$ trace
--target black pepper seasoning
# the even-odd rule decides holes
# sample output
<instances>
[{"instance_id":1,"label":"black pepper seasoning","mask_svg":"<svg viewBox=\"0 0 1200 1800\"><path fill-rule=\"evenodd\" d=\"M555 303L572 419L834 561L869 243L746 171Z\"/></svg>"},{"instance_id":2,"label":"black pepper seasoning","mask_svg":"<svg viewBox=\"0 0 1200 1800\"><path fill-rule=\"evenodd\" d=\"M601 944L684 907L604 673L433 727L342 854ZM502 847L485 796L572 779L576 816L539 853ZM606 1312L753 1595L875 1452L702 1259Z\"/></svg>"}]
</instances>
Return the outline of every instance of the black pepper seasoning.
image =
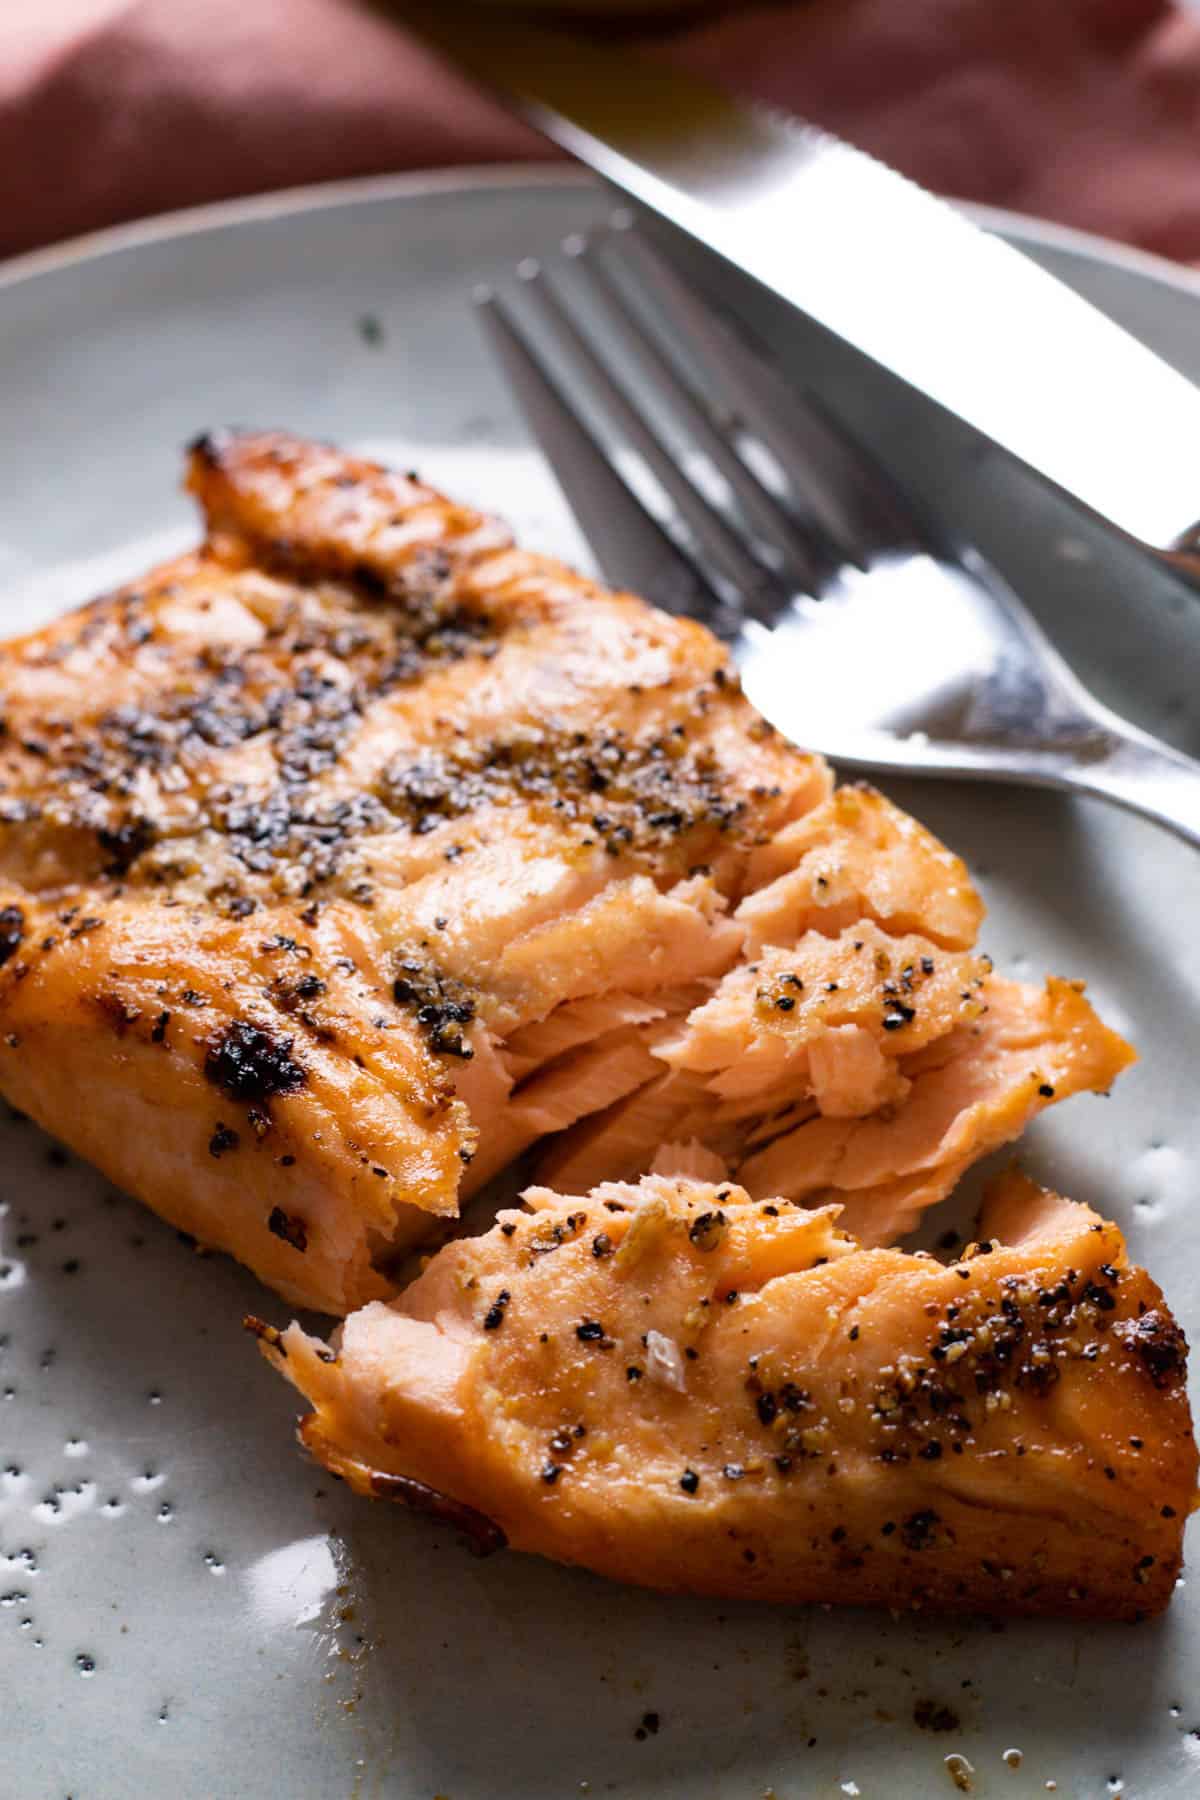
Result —
<instances>
[{"instance_id":1,"label":"black pepper seasoning","mask_svg":"<svg viewBox=\"0 0 1200 1800\"><path fill-rule=\"evenodd\" d=\"M485 1331L495 1331L503 1324L507 1307L511 1299L510 1290L505 1289L500 1291L495 1301L485 1315L482 1323Z\"/></svg>"},{"instance_id":2,"label":"black pepper seasoning","mask_svg":"<svg viewBox=\"0 0 1200 1800\"><path fill-rule=\"evenodd\" d=\"M225 1152L238 1148L239 1142L238 1133L223 1122L218 1121L208 1144L209 1154L215 1158L220 1158Z\"/></svg>"}]
</instances>

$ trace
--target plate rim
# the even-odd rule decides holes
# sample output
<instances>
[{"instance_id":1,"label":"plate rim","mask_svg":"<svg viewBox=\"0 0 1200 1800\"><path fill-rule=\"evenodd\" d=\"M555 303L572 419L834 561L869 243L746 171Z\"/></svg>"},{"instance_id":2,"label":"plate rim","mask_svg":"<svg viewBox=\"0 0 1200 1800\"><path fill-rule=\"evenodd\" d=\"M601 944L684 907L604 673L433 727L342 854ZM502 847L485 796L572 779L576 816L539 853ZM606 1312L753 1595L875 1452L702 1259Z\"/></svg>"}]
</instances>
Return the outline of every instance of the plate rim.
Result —
<instances>
[{"instance_id":1,"label":"plate rim","mask_svg":"<svg viewBox=\"0 0 1200 1800\"><path fill-rule=\"evenodd\" d=\"M491 165L480 169L464 167L452 170L356 178L345 182L310 184L290 190L185 209L93 233L13 259L7 264L0 263L0 305L8 300L11 287L13 302L19 307L27 303L19 298L25 282L46 275L53 280L60 272L69 282L73 270L84 274L93 260L99 261L114 255L130 255L133 259L129 266L129 279L132 285L145 280L146 260L137 260L143 248L151 252L161 246L169 258L171 253L167 247L175 241L202 237L205 233L246 227L251 235L245 239L247 254L253 256L254 232L268 223L279 220L283 226L294 214L297 225L283 230L280 244L290 241L296 229L301 229L305 215L322 221L326 212L340 213L344 209L368 207L377 204L385 209L379 218L385 230L389 229L388 220L393 218L401 229L403 216L399 203L408 199L431 202L429 214L416 214L418 224L427 216L432 222L441 216L440 196L486 195L489 190L497 195L497 203L504 204L511 193L513 204L519 207L528 194L531 216L538 217L536 209L543 205L540 195L562 193L564 207L571 204L569 197L573 194L584 198L597 192L597 184L584 172L573 166L562 166L529 168L522 165ZM342 1778L362 1776L362 1785L372 1790L385 1790L390 1794L408 1793L412 1783L411 1800L415 1800L419 1778L405 1769L405 1751L411 1752L424 1741L428 1747L431 1766L448 1761L452 1745L451 1730L432 1709L429 1716L437 1721L425 1740L419 1735L419 1709L405 1709L398 1726L387 1717L387 1688L380 1683L379 1667L386 1671L395 1666L385 1659L376 1669L363 1713L368 1726L356 1727L363 1735L355 1740L337 1738L336 1764ZM107 1720L94 1740L97 1755L104 1756L104 1746L112 1748L117 1741L112 1734L124 1730L128 1732L126 1743L127 1771L133 1783L152 1790L158 1780L170 1783L170 1769L178 1766L181 1782L198 1778L201 1784L216 1788L222 1784L221 1768L227 1768L227 1754L220 1745L204 1735L202 1716L194 1710L183 1744L188 1753L180 1766L173 1759L160 1763L152 1759L148 1743L144 1735L134 1735L133 1715L124 1699L115 1697L108 1701ZM287 1744L286 1753L280 1757L277 1766L285 1779L289 1779L298 1793L309 1794L308 1783L311 1779L319 1787L325 1751L320 1739L332 1729L324 1720L324 1714L316 1711L318 1702L309 1691L310 1679L315 1688L316 1682L309 1676L303 1685L296 1681L291 1687L291 1698L282 1714L277 1717L273 1730L255 1741L256 1756L260 1746L267 1751L282 1742ZM14 1683L14 1692L24 1691L31 1697L26 1703L32 1715L41 1714L41 1727L31 1720L32 1732L20 1736L20 1754L29 1756L30 1778L52 1778L55 1772L54 1759L73 1759L77 1752L71 1750L69 1731L63 1731L64 1703L69 1690L67 1684L73 1678L68 1671L45 1671L42 1698L35 1698L38 1683L30 1676L22 1676L20 1683ZM1139 1708L1135 1723L1127 1728L1122 1721L1121 1730L1127 1744L1128 1767L1136 1786L1139 1776L1153 1784L1160 1779L1166 1783L1173 1774L1171 1759L1175 1742L1160 1718L1155 1718L1152 1731L1149 1707ZM900 1729L891 1732L891 1753L894 1757L897 1783L911 1793L932 1792L942 1779L937 1767L944 1749L959 1747L955 1739L925 1741L906 1728L901 1714ZM1043 1774L1057 1768L1049 1753L1056 1748L1068 1777L1063 1786L1073 1786L1076 1779L1082 1779L1082 1770L1076 1766L1076 1759L1084 1759L1092 1752L1087 1740L1073 1742L1065 1725L1047 1724L1042 1703L1033 1707L1029 1729L1035 1745L1033 1756L1026 1761L1027 1772L1040 1768ZM295 1489L298 1504L303 1487L304 1466L288 1455L288 1421L295 1409L289 1403L295 1397L285 1394L277 1404L281 1416L277 1438L273 1437L269 1445L252 1430L241 1458L249 1469L256 1469L269 1449L270 1461L285 1474L288 1488ZM989 209L971 208L965 210L985 224L1009 221L1018 241L1026 243L1047 242L1086 254L1093 242L1101 245L1101 253L1092 252L1099 262L1105 261L1103 240L1090 240L1083 234L1072 232L1066 228L1046 227L1044 232L1036 221L1026 223L1018 215L1000 213ZM937 1692L938 1663L930 1659L922 1643L919 1623L906 1638L903 1655L897 1649L892 1660L898 1663L913 1658L913 1694L931 1690ZM221 1616L220 1629L237 1647L231 1658L233 1668L250 1667L250 1640L247 1635L248 1607L247 1591L244 1586L236 1596L237 1606ZM629 1619L637 1615L626 1608L627 1589L614 1589L611 1584L606 1584L606 1593L599 1604L601 1615L611 1605L613 1631L620 1630L639 1652L653 1648L656 1660L658 1640L650 1629L642 1643L642 1627L638 1627L634 1638L629 1640ZM621 1776L640 1792L661 1782L663 1790L685 1789L694 1784L696 1775L701 1772L700 1764L688 1756L677 1772L672 1773L670 1764L659 1764L651 1774L639 1777ZM872 1615L868 1614L848 1628L845 1641L839 1640L832 1665L839 1670L851 1668L862 1651L869 1648L872 1635ZM184 1597L189 1591L181 1585L172 1565L171 1571L162 1578L161 1602L176 1614L177 1630L181 1625L186 1636L190 1621L203 1618L202 1610L192 1611L193 1602L189 1601L184 1612ZM152 1662L154 1644L161 1641L155 1633L143 1636L141 1645L129 1663L129 1693L141 1694L143 1685L153 1679ZM781 1785L789 1789L798 1782L801 1791L809 1791L800 1757L803 1753L797 1742L780 1754L777 1778ZM975 1734L980 1745L991 1752L998 1751L1001 1743L1012 1740L1003 1735L1003 1716L991 1707L982 1715ZM748 1776L759 1771L759 1761L750 1748L753 1739L746 1739L746 1765L740 1768L735 1762L721 1779L739 1787L756 1785ZM185 1442L189 1430L195 1428L187 1417L171 1423L162 1441L163 1456L178 1456L179 1434L182 1428ZM540 1559L526 1558L523 1579L515 1584L531 1597L538 1594L537 1578L540 1572ZM1186 1223L1177 1214L1170 1227L1171 1236L1162 1243L1163 1274L1167 1274L1172 1240L1178 1244L1186 1231ZM242 1509L241 1504L235 1508L235 1524L231 1527L230 1540L237 1554L242 1554L239 1547L251 1542L243 1524ZM71 1568L80 1551L72 1538L69 1549L65 1542L59 1552L68 1595L71 1582ZM1118 1669L1121 1652L1117 1639L1111 1635L1115 1628L1110 1628L1110 1642L1104 1653L1104 1668ZM1038 1629L1027 1638L1022 1634L1024 1652L1035 1659L1049 1653L1041 1651L1042 1635ZM673 1693L677 1681L682 1685L686 1680L686 1657L680 1657L676 1672L668 1675L664 1682L664 1692ZM313 1514L314 1525L302 1529L319 1532L324 1537L332 1527L331 1517L323 1512ZM290 1531L285 1537L273 1530L260 1547L266 1551L285 1546L291 1539ZM61 1416L65 1398L56 1390L51 1390L46 1417ZM370 230L370 215L348 214L346 229L354 233L365 226ZM88 1617L80 1612L79 1602L72 1596L67 1607L61 1609L62 1616L76 1618L81 1627ZM274 1659L274 1638L279 1626L272 1626L269 1636L264 1626L261 1636L268 1662ZM1180 287L1200 298L1200 275L1193 274L1188 283L1164 282L1163 286ZM486 1790L486 1781L475 1787L480 1777L469 1773L461 1777L466 1791L476 1793ZM397 1616L392 1599L380 1605L377 1615L386 1624ZM971 1752L972 1760L981 1767L999 1767L993 1755L986 1766L983 1757L976 1755L969 1742L964 1741L960 1747ZM133 1534L123 1539L124 1553L136 1561L139 1546ZM204 1512L197 1521L197 1528L207 1536L213 1525L206 1501ZM233 237L223 240L224 248L218 247L222 255L236 256L239 239ZM129 299L123 294L116 299L117 318L127 317ZM746 1667L756 1679L760 1678L763 1664L748 1657ZM312 1746L312 1774L307 1773L304 1752L305 1744ZM122 1615L134 1623L137 1616L136 1604L132 1601ZM1097 1688L1104 1682L1115 1682L1120 1676L1108 1673L1096 1676ZM597 1771L602 1771L606 1759L601 1746L594 1757ZM1175 1634L1171 1641L1177 1647L1180 1636L1177 1621L1190 1617L1177 1610ZM298 1669L301 1664L279 1657L278 1667ZM1081 1147L1086 1141L1086 1122L1082 1120L1077 1139ZM55 1582L53 1606L60 1607L59 1597L65 1590ZM397 1569L406 1570L410 1565L407 1553L397 1560ZM783 1637L787 1611L781 1607L779 1637ZM737 1644L750 1643L749 1629L735 1638ZM361 1770L346 1766L356 1757L364 1758ZM195 244L183 250L185 257L201 253ZM1011 1694L1005 1694L1003 1702L1004 1710L1011 1714ZM105 1779L125 1779L119 1769L113 1769ZM836 1788L842 1772L829 1778L829 1789ZM1145 1639L1147 1659L1155 1655L1150 1639ZM1118 255L1108 260L1133 262L1142 260ZM1129 1208L1129 1222L1133 1219L1131 1187L1126 1203ZM333 221L319 224L318 229L337 229ZM1170 264L1163 264L1166 274L1173 277L1177 273ZM1153 267L1148 270L1137 269L1137 273L1152 276L1158 271ZM580 1662L580 1670L593 1667L589 1659ZM653 1703L654 1695L648 1695L639 1705ZM341 1785L336 1771L330 1788ZM1141 1116L1139 1112L1130 1116L1131 1134L1135 1119ZM13 1661L13 1671L23 1670L24 1665ZM962 1668L962 1673L978 1673L968 1665ZM942 1664L942 1669L957 1667L956 1662ZM1184 1283L1179 1281L1179 1297L1183 1299ZM864 1780L864 1787L873 1790L873 1782ZM1022 1690L1019 1685L1012 1692L1021 1698ZM128 1268L128 1252L123 1250L122 1257ZM232 1557L230 1567L236 1572L238 1564ZM236 1265L231 1264L226 1273L236 1273ZM1019 1743L1028 1741L1019 1734L1014 1741ZM422 1551L414 1551L412 1556L419 1561ZM108 276L101 276L102 285L108 286ZM1008 1778L993 1776L993 1784ZM508 1784L500 1783L502 1790L512 1791ZM1169 1285L1169 1292L1178 1280L1176 1275ZM108 1378L97 1391L106 1391ZM386 210L390 205L398 208L394 214ZM250 1418L257 1419L261 1416L256 1409ZM186 1704L188 1697L186 1692L179 1697ZM553 1593L568 1592L555 1586ZM972 1729L972 1720L967 1716L968 1730ZM888 1616L881 1613L880 1617L886 1625ZM204 1634L214 1628L204 1625ZM371 1569L370 1562L358 1566ZM628 1590L633 1594L636 1604L637 1590ZM344 1747L352 1741L355 1747L351 1749ZM70 1785L69 1779L62 1782L64 1788ZM1046 965L1051 966L1051 959L1047 954ZM431 1792L435 1782L431 1780L428 1785ZM94 1692L97 1684L91 1684L90 1692ZM886 1704L885 1693L878 1696ZM28 1405L28 1398L17 1404ZM1144 259L1154 264L1159 259ZM614 1774L619 1771L614 1760ZM1149 1048L1150 1035L1147 1031L1147 1044ZM208 1576L201 1574L200 1579L207 1580ZM205 1635L200 1635L200 1641L205 1642ZM88 1592L103 1591L89 1588ZM456 1599L455 1608L462 1603ZM1049 1629L1058 1630L1057 1624ZM33 297L36 307L36 290Z\"/></svg>"},{"instance_id":2,"label":"plate rim","mask_svg":"<svg viewBox=\"0 0 1200 1800\"><path fill-rule=\"evenodd\" d=\"M577 163L500 162L467 164L367 175L307 184L169 210L84 233L0 260L0 294L40 276L67 270L112 254L166 243L208 231L375 202L422 198L489 188L514 191L525 188L594 192L605 184ZM1110 266L1200 300L1200 270L1089 231L983 203L953 200L949 201L982 228L1023 244L1071 254Z\"/></svg>"}]
</instances>

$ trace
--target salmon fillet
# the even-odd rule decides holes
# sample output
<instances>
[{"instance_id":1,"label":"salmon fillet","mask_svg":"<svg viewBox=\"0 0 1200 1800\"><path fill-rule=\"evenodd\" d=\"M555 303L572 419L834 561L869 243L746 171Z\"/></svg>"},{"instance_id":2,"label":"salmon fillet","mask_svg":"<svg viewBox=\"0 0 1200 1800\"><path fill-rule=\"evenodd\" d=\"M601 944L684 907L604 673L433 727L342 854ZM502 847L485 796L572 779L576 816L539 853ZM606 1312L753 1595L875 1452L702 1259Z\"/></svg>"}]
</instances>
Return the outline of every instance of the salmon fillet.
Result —
<instances>
[{"instance_id":1,"label":"salmon fillet","mask_svg":"<svg viewBox=\"0 0 1200 1800\"><path fill-rule=\"evenodd\" d=\"M647 996L720 973L736 959L743 932L731 919L752 847L829 795L827 768L769 733L742 698L711 635L510 546L505 529L413 480L314 444L265 435L202 439L191 452L189 482L207 517L203 548L3 649L0 664L0 1092L205 1244L230 1250L291 1301L339 1313L391 1288L385 1267L516 1147L575 1115L563 1097L531 1096L519 1130L506 1119L513 1074L497 1054L502 1038L580 1000ZM627 1083L645 1078L648 1051L623 1043ZM609 1073L581 1102L606 1104L625 1090Z\"/></svg>"},{"instance_id":2,"label":"salmon fillet","mask_svg":"<svg viewBox=\"0 0 1200 1800\"><path fill-rule=\"evenodd\" d=\"M399 1300L371 1304L348 1319L331 1349L293 1325L281 1334L252 1320L268 1357L311 1403L300 1436L313 1454L362 1493L398 1499L458 1520L484 1549L507 1544L645 1586L718 1595L1134 1619L1162 1610L1171 1596L1198 1471L1185 1386L1186 1343L1152 1280L1130 1263L1118 1229L1012 1173L988 1194L977 1242L949 1267L926 1255L862 1247L839 1227L836 1206L809 1210L697 1179L650 1177L637 1186L608 1182L583 1197L533 1190L488 1233L445 1247Z\"/></svg>"},{"instance_id":3,"label":"salmon fillet","mask_svg":"<svg viewBox=\"0 0 1200 1800\"><path fill-rule=\"evenodd\" d=\"M690 1167L726 1169L753 1193L842 1202L866 1242L894 1239L979 1155L1018 1131L1041 1104L1111 1081L1131 1054L1072 989L1046 995L997 980L973 948L983 907L960 860L877 793L833 787L826 764L777 737L741 696L723 649L707 631L512 546L504 527L409 477L283 434L204 437L191 450L188 479L207 526L200 549L0 650L0 1093L182 1229L237 1256L293 1303L340 1314L394 1292L394 1266L517 1154L547 1138L554 1179L576 1190L650 1170L666 1145L692 1146Z\"/></svg>"}]
</instances>

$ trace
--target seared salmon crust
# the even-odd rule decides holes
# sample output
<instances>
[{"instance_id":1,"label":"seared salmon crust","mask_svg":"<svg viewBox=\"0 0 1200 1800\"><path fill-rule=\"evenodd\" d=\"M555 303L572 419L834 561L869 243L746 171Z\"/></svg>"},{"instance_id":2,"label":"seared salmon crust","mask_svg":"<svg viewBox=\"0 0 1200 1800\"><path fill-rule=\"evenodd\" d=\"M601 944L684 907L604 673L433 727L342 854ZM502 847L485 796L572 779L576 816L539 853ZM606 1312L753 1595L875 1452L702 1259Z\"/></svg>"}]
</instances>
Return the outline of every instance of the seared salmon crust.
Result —
<instances>
[{"instance_id":1,"label":"seared salmon crust","mask_svg":"<svg viewBox=\"0 0 1200 1800\"><path fill-rule=\"evenodd\" d=\"M973 947L983 908L961 861L869 788L833 789L827 766L774 735L741 695L723 649L707 631L512 546L503 527L417 481L324 446L268 433L200 439L187 477L207 519L202 548L4 648L0 674L0 1093L199 1241L234 1253L291 1302L339 1314L394 1291L394 1266L515 1155L544 1139L547 1177L578 1190L653 1168L664 1143L693 1142L752 1194L843 1205L845 1223L867 1243L888 1243L1039 1109L1081 1089L1106 1089L1132 1053L1066 981L1042 990L998 979Z\"/></svg>"},{"instance_id":2,"label":"seared salmon crust","mask_svg":"<svg viewBox=\"0 0 1200 1800\"><path fill-rule=\"evenodd\" d=\"M265 1352L310 1401L303 1441L354 1487L457 1519L482 1550L506 1543L660 1588L769 1598L1138 1617L1167 1603L1196 1479L1182 1332L1112 1225L1013 1176L990 1200L978 1243L951 1265L889 1247L981 1157L1070 1093L1106 1089L1133 1055L1069 979L1034 987L998 977L974 946L984 908L960 859L870 788L835 788L825 763L779 739L744 700L723 649L708 632L513 546L503 526L381 466L280 434L207 436L192 447L188 477L208 527L201 548L0 651L0 1092L184 1230L239 1257L290 1302L348 1316L333 1345L251 1320ZM397 1295L400 1260L445 1233L464 1199L536 1143L547 1180L484 1234L450 1243Z\"/></svg>"},{"instance_id":3,"label":"seared salmon crust","mask_svg":"<svg viewBox=\"0 0 1200 1800\"><path fill-rule=\"evenodd\" d=\"M310 1451L362 1493L441 1506L486 1549L508 1544L651 1587L788 1602L832 1602L1135 1619L1163 1609L1175 1585L1198 1466L1186 1392L1184 1339L1151 1278L1130 1263L1116 1227L1012 1173L990 1192L975 1242L952 1264L894 1249L865 1249L839 1229L835 1212L753 1200L740 1188L660 1175L575 1196L532 1190L487 1233L443 1248L400 1299L353 1314L332 1351L294 1325L282 1334L263 1327L263 1350L313 1405L300 1433Z\"/></svg>"}]
</instances>

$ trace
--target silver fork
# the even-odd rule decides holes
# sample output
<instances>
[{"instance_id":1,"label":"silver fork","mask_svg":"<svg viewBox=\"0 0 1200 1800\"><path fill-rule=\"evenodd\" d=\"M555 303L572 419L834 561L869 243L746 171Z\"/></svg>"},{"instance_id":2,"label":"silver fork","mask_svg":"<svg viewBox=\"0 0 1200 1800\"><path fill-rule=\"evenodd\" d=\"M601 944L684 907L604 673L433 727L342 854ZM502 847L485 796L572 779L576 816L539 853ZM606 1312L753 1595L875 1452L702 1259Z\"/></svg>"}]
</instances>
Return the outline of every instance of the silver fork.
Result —
<instances>
[{"instance_id":1,"label":"silver fork","mask_svg":"<svg viewBox=\"0 0 1200 1800\"><path fill-rule=\"evenodd\" d=\"M668 609L697 617L727 639L752 703L786 736L855 770L1028 783L1097 794L1151 818L1200 847L1200 765L1114 714L1084 687L998 572L973 548L952 543L922 520L868 453L818 405L786 387L724 320L707 309L635 229L615 229L564 244L563 270L552 276L532 261L519 266L521 303L515 308L489 289L475 295L488 339L606 577ZM664 500L670 529L640 495L647 472ZM586 419L589 412L605 420L603 437Z\"/></svg>"}]
</instances>

